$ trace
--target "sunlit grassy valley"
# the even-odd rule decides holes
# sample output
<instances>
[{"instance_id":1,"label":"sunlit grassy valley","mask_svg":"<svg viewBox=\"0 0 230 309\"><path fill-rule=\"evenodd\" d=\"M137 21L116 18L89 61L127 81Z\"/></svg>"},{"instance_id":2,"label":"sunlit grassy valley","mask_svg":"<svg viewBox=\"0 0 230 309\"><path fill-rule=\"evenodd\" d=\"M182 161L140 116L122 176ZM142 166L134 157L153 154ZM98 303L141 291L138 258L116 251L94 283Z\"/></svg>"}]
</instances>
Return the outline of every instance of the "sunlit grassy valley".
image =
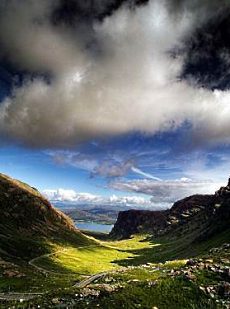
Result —
<instances>
[{"instance_id":1,"label":"sunlit grassy valley","mask_svg":"<svg viewBox=\"0 0 230 309\"><path fill-rule=\"evenodd\" d=\"M205 292L201 288L218 284L221 279L220 274L211 271L212 264L216 263L225 269L229 269L230 249L221 248L214 254L201 254L198 259L194 259L194 269L191 270L187 259L176 259L172 261L162 261L165 263L155 263L154 259L158 260L160 254L166 258L169 246L164 247L164 243L149 241L146 235L137 235L128 240L115 241L111 249L112 240L100 242L96 244L78 248L65 245L53 247L53 252L48 256L41 256L33 262L29 271L25 267L25 278L9 278L1 283L1 289L9 292L8 288L11 287L11 291L22 293L42 293L38 296L33 295L31 300L24 300L19 306L18 301L7 301L6 306L15 304L20 308L28 308L30 303L34 306L55 307L62 305L72 308L115 308L119 305L123 308L150 308L154 305L158 308L167 308L170 304L171 308L224 308L224 301L217 302ZM91 275L103 272L103 276L85 286L78 287L77 284ZM28 277L33 280L28 284ZM30 295L24 294L25 298ZM200 262L203 266L199 267ZM173 243L174 251L176 249Z\"/></svg>"},{"instance_id":2,"label":"sunlit grassy valley","mask_svg":"<svg viewBox=\"0 0 230 309\"><path fill-rule=\"evenodd\" d=\"M222 212L216 210L217 197L223 208L228 206L227 188L221 196L213 196L214 204L194 215L188 216L171 228L171 222L165 227L165 234L161 231L159 235L152 233L142 231L128 237L122 237L116 226L118 233L105 234L92 232L82 233L76 229L70 219L58 212L35 190L20 183L7 178L3 174L0 178L1 215L0 254L0 308L143 308L156 308L161 309L176 308L229 308L230 280L230 229L226 222L228 218L225 211L225 222L222 217ZM25 218L27 214L26 209L31 213L35 212L36 216L31 216L29 225ZM209 224L214 215L216 224L215 228ZM129 216L133 214L129 212L122 215ZM155 220L154 213L151 220ZM221 226L217 225L221 219Z\"/></svg>"}]
</instances>

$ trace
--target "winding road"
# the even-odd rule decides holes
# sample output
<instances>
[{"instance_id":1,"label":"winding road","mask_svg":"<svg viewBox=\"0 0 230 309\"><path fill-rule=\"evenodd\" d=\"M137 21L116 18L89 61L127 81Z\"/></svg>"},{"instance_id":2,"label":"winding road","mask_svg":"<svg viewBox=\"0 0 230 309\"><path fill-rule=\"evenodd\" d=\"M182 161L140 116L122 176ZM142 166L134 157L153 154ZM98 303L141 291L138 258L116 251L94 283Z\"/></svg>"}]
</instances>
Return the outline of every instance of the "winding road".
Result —
<instances>
[{"instance_id":1,"label":"winding road","mask_svg":"<svg viewBox=\"0 0 230 309\"><path fill-rule=\"evenodd\" d=\"M27 301L43 295L46 293L15 293L11 292L9 293L0 293L0 302L1 300L6 301Z\"/></svg>"},{"instance_id":2,"label":"winding road","mask_svg":"<svg viewBox=\"0 0 230 309\"><path fill-rule=\"evenodd\" d=\"M38 297L43 295L47 293L48 292L34 293L24 293L9 292L5 293L0 293L0 301L27 301ZM42 255L38 257L34 258L28 262L29 265L33 267L37 270L43 273L50 274L60 275L59 273L45 269L35 264L38 260L45 257L49 257L57 253L59 253L64 251L67 249L63 249L54 252ZM88 277L88 278L81 280L83 281L77 282L74 286L74 287L79 288L83 288L85 287L96 280L97 280L107 275L110 272L101 272ZM85 246L79 247L77 248L82 248L95 247L95 245L90 245L92 246ZM62 275L74 276L77 274L67 274L60 274Z\"/></svg>"},{"instance_id":3,"label":"winding road","mask_svg":"<svg viewBox=\"0 0 230 309\"><path fill-rule=\"evenodd\" d=\"M35 268L41 272L44 273L57 275L70 276L75 276L79 273L72 274L66 273L62 273L49 270L46 269L40 266L37 266L35 262L43 258L49 257L56 254L62 252L64 252L68 249L62 249L54 252L42 255L35 258L34 258L28 262L29 265ZM98 247L96 246L98 245L88 245L90 246L85 246L77 247L77 249L88 248ZM79 274L81 275L80 272Z\"/></svg>"},{"instance_id":4,"label":"winding road","mask_svg":"<svg viewBox=\"0 0 230 309\"><path fill-rule=\"evenodd\" d=\"M35 268L39 271L43 273L59 274L60 276L60 273L59 273L45 269L41 267L36 265L35 262L42 258L50 257L51 256L61 252L63 252L67 249L63 249L61 250L60 250L50 253L39 256L35 258L34 258L28 262L29 265Z\"/></svg>"},{"instance_id":5,"label":"winding road","mask_svg":"<svg viewBox=\"0 0 230 309\"><path fill-rule=\"evenodd\" d=\"M97 280L105 276L109 273L112 273L110 272L100 272L102 273L95 274L86 279L83 280L75 284L74 287L80 288L84 288L85 287L96 280Z\"/></svg>"},{"instance_id":6,"label":"winding road","mask_svg":"<svg viewBox=\"0 0 230 309\"><path fill-rule=\"evenodd\" d=\"M0 302L1 300L6 301L27 301L36 298L45 294L47 293L43 292L45 293L17 293L12 292L8 293L0 293ZM83 288L85 287L96 280L97 280L107 275L110 272L103 272L101 273L95 274L86 279L83 280L75 284L74 287L79 288Z\"/></svg>"}]
</instances>

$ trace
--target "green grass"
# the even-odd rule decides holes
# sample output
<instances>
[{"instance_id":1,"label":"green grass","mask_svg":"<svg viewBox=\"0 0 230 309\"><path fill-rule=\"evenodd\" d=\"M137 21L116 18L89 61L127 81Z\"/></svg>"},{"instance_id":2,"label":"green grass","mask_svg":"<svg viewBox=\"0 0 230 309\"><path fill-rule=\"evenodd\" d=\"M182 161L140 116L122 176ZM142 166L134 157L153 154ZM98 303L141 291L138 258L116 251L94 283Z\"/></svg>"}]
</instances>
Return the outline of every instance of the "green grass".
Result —
<instances>
[{"instance_id":1,"label":"green grass","mask_svg":"<svg viewBox=\"0 0 230 309\"><path fill-rule=\"evenodd\" d=\"M64 275L66 276L51 275L47 276L37 273L27 273L27 277L23 278L1 278L0 283L0 293L8 292L27 293L42 293L52 291L56 289L60 289L71 288L75 282L79 281L79 276L72 276Z\"/></svg>"},{"instance_id":2,"label":"green grass","mask_svg":"<svg viewBox=\"0 0 230 309\"><path fill-rule=\"evenodd\" d=\"M159 245L160 244L155 244L149 239L149 235L143 235L139 234L141 235L134 235L130 238L117 241L109 241L111 240L105 241L101 241L101 244L122 250L127 250L125 251L132 250L138 250L146 248L151 248Z\"/></svg>"},{"instance_id":3,"label":"green grass","mask_svg":"<svg viewBox=\"0 0 230 309\"><path fill-rule=\"evenodd\" d=\"M148 240L145 235L137 235L130 239L112 242L113 241L101 241L93 242L93 245L88 245L78 247L67 244L56 246L53 254L47 257L46 256L36 260L36 265L50 271L66 273L93 274L99 272L114 270L121 267L120 262L121 260L125 260L129 265L129 261L133 259L137 253L136 251L146 248L151 248L159 244L154 244Z\"/></svg>"},{"instance_id":4,"label":"green grass","mask_svg":"<svg viewBox=\"0 0 230 309\"><path fill-rule=\"evenodd\" d=\"M114 276L115 279L119 282L127 282L130 280L137 280L141 281L152 280L156 280L163 276L164 274L161 270L155 271L149 271L149 269L141 268L133 268L135 269L130 269L122 273L116 273Z\"/></svg>"},{"instance_id":5,"label":"green grass","mask_svg":"<svg viewBox=\"0 0 230 309\"><path fill-rule=\"evenodd\" d=\"M216 304L203 293L202 294L196 285L180 278L173 279L171 278L164 278L155 285L150 287L149 288L145 282L139 282L131 284L127 284L126 287L115 293L109 295L105 295L98 301L88 306L82 305L77 308L98 308L97 304L98 302L101 308L108 308L112 309L123 308L127 309L140 308L151 309L155 307L162 309L211 309L217 308Z\"/></svg>"},{"instance_id":6,"label":"green grass","mask_svg":"<svg viewBox=\"0 0 230 309\"><path fill-rule=\"evenodd\" d=\"M187 259L197 256L202 256L206 254L211 248L219 246L225 242L229 242L230 236L230 229L227 230L222 232L215 236L209 238L194 242L194 240L196 237L196 231L188 235L170 239L168 235L166 238L166 236L158 238L153 238L148 237L145 239L143 247L139 246L138 241L135 245L136 238L134 237L133 239L120 241L120 245L122 249L122 242L134 242L133 248L129 248L129 252L133 254L132 258L127 261L126 259L118 261L119 265L123 266L132 265L138 265L143 264L147 262L152 263L163 263L168 260ZM115 243L117 243L119 247L119 241Z\"/></svg>"},{"instance_id":7,"label":"green grass","mask_svg":"<svg viewBox=\"0 0 230 309\"><path fill-rule=\"evenodd\" d=\"M128 240L124 240L115 242L105 242L96 241L91 238L82 238L80 234L78 239L74 239L74 242L70 243L65 241L52 243L41 243L41 247L47 249L37 253L37 256L44 254L50 253L52 255L39 258L33 263L47 271L47 274L42 274L31 266L28 269L28 264L25 262L20 262L20 270L26 274L26 278L0 278L0 292L12 291L23 292L30 291L34 292L45 291L51 291L55 286L59 288L66 287L71 287L75 282L80 280L82 275L87 275L105 271L117 270L121 267L120 260L125 260L129 265L129 260L133 259L134 255L131 251L146 248L150 248L153 244L146 240L146 236L136 236ZM32 254L31 258L36 256Z\"/></svg>"},{"instance_id":8,"label":"green grass","mask_svg":"<svg viewBox=\"0 0 230 309\"><path fill-rule=\"evenodd\" d=\"M45 269L62 273L71 273L88 274L92 274L109 270L114 270L120 268L116 261L122 259L126 259L133 256L130 253L98 245L95 246L87 246L79 248L71 247L65 247L62 252L58 250L55 254L49 257L45 257L40 259L36 261L36 265L41 266Z\"/></svg>"},{"instance_id":9,"label":"green grass","mask_svg":"<svg viewBox=\"0 0 230 309\"><path fill-rule=\"evenodd\" d=\"M88 308L92 309L97 308L115 309L119 308L130 309L140 308L145 309L151 309L155 307L159 309L212 309L223 308L218 305L204 293L200 290L196 284L188 281L180 277L176 278L169 278L165 276L161 276L158 272L158 274L154 274L152 279L157 281L155 285L149 285L149 280L142 280L137 282L127 283L126 273L124 276L122 281L124 283L123 287L114 293L110 293L102 292L99 298L93 299L82 299L81 301L77 301L73 307L69 306L69 308L74 308L83 309ZM37 302L42 307L52 308L52 304L50 300L54 297L61 297L65 299L66 307L75 299L75 292L79 293L79 291L69 289L62 293L50 294L45 298Z\"/></svg>"},{"instance_id":10,"label":"green grass","mask_svg":"<svg viewBox=\"0 0 230 309\"><path fill-rule=\"evenodd\" d=\"M202 255L208 252L209 249L218 244L218 239L212 238L200 243L191 244L191 239L187 237L176 239L170 241L165 238L160 238L155 240L146 235L135 235L132 238L118 241L104 240L102 241L98 239L96 243L91 237L89 240L92 244L78 247L65 243L55 247L56 253L48 257L42 258L36 261L36 265L40 266L48 270L65 273L93 274L98 272L114 270L120 267L132 265L135 266L141 265L147 263L157 263L171 261L167 267L175 268L178 264L182 266L185 262L185 260L193 256ZM223 243L229 236L228 232L220 236Z\"/></svg>"},{"instance_id":11,"label":"green grass","mask_svg":"<svg viewBox=\"0 0 230 309\"><path fill-rule=\"evenodd\" d=\"M134 265L139 267L129 268L125 271L112 274L116 281L124 287L117 292L110 294L103 293L97 301L92 300L89 305L83 301L78 304L76 308L98 308L98 303L101 308L151 308L155 306L160 309L190 309L221 308L208 299L206 295L198 289L198 285L215 284L221 279L207 271L198 271L196 284L187 281L180 277L174 279L169 277L165 270L182 268L186 262L186 258L196 255L209 257L207 253L209 248L217 246L221 243L228 241L230 232L225 232L216 237L211 238L202 242L191 244L191 238L185 237L170 240L165 238L154 239L146 235L136 235L129 239L117 241L112 241L104 237L97 240L91 237L85 238L79 234L75 240L70 242L66 240L60 241L53 239L54 243L46 243L46 251L53 254L39 258L35 261L36 265L48 271L44 275L31 266L29 268L26 261L21 261L20 267L25 274L26 278L0 278L0 292L14 291L31 292L47 292L45 298L36 300L35 303L48 305L49 299L66 296L72 299L77 291L72 287L76 282L83 279L82 275L87 275L107 271L117 270L124 266ZM229 253L223 252L212 255L214 260L224 257L229 258ZM140 266L147 263L151 263L159 267L158 271ZM156 285L148 287L148 281L158 281ZM135 280L128 284L129 280Z\"/></svg>"},{"instance_id":12,"label":"green grass","mask_svg":"<svg viewBox=\"0 0 230 309\"><path fill-rule=\"evenodd\" d=\"M16 258L13 256L1 254L1 255L5 261L12 263L11 267L4 268L0 262L0 293L9 291L18 292L45 292L53 290L57 288L62 288L71 287L75 282L80 280L79 274L73 274L63 265L61 270L61 266L57 269L57 273L49 273L52 270L51 259L47 259L47 263L45 263L44 268L49 271L47 273L43 273L27 263L32 259L43 255L55 253L60 248L64 248L72 246L76 248L82 246L87 246L98 243L94 240L89 238L79 233L75 233L70 236L67 232L62 234L64 236L60 240L60 234L58 238L52 238L49 242L45 239L38 238L30 239L23 237L21 237L15 233L15 238L6 239L4 245L6 246L14 246L13 250L18 250L18 257ZM11 270L18 270L26 276L21 278L11 277L4 277L3 272L8 269ZM1 239L0 241L0 247L2 244ZM19 253L21 253L21 258L19 254ZM65 275L62 274L64 271Z\"/></svg>"}]
</instances>

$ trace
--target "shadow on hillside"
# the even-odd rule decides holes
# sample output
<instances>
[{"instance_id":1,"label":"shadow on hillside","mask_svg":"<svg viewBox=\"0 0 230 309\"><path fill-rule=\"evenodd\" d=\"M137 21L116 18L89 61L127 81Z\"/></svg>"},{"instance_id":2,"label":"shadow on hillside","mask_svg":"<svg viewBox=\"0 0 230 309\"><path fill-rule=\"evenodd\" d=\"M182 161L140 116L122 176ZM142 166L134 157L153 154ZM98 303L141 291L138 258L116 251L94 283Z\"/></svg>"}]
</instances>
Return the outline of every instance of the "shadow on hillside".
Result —
<instances>
[{"instance_id":1,"label":"shadow on hillside","mask_svg":"<svg viewBox=\"0 0 230 309\"><path fill-rule=\"evenodd\" d=\"M126 259L117 260L112 262L122 266L127 266L131 265L136 266L147 263L163 263L169 260L184 259L188 259L196 256L209 254L208 253L211 248L221 246L224 242L229 242L230 236L230 229L229 229L217 235L209 238L204 239L201 241L194 241L194 238L189 237L183 237L176 239L168 239L164 237L160 238L147 239L152 243L152 247L148 248L125 250L123 250L130 253L134 255Z\"/></svg>"},{"instance_id":2,"label":"shadow on hillside","mask_svg":"<svg viewBox=\"0 0 230 309\"><path fill-rule=\"evenodd\" d=\"M207 238L200 241L194 241L194 235L185 236L176 238L163 237L159 238L148 237L138 241L143 242L150 243L150 247L145 248L133 249L119 248L119 241L116 241L116 248L111 246L111 238L109 242L111 247L101 246L93 241L91 245L79 246L79 240L78 242L78 246L72 244L71 247L77 249L81 254L79 257L70 252L69 259L66 260L66 266L59 260L54 261L52 258L45 258L41 260L38 266L42 266L46 269L61 273L62 274L85 274L94 273L94 269L90 271L90 268L93 264L95 265L106 257L110 255L109 249L114 255L113 251L126 252L131 256L115 260L113 255L110 261L105 260L105 263L111 263L121 266L136 266L148 263L163 263L170 260L184 259L207 254L211 248L221 246L224 242L228 242L230 238L230 229L229 229L213 237ZM71 264L71 260L81 264L81 260L78 258L89 260L92 265L91 266L84 265L78 270L81 272L70 270L68 263ZM105 249L109 251L105 253ZM67 246L67 243L62 243Z\"/></svg>"},{"instance_id":3,"label":"shadow on hillside","mask_svg":"<svg viewBox=\"0 0 230 309\"><path fill-rule=\"evenodd\" d=\"M111 238L109 234L107 233L92 231L85 230L81 230L81 232L85 235L92 237L93 237L98 240L104 241L108 241L112 239Z\"/></svg>"},{"instance_id":4,"label":"shadow on hillside","mask_svg":"<svg viewBox=\"0 0 230 309\"><path fill-rule=\"evenodd\" d=\"M181 257L182 257L182 253L184 253L184 248L181 248L180 245L174 242L168 242L162 239L154 239L150 242L152 243L152 247L139 249L135 249L125 250L127 252L131 253L133 256L126 259L115 261L112 262L115 263L121 266L129 266L131 265L136 266L147 263L158 263L163 262Z\"/></svg>"}]
</instances>

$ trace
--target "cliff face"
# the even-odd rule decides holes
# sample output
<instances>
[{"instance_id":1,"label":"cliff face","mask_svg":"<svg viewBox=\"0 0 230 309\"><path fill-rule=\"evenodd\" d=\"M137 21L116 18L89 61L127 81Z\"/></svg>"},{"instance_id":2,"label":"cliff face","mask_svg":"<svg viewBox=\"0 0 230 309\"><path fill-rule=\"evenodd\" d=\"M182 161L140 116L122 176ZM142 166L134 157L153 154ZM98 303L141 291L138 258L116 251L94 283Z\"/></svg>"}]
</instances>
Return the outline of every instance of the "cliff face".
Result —
<instances>
[{"instance_id":1,"label":"cliff face","mask_svg":"<svg viewBox=\"0 0 230 309\"><path fill-rule=\"evenodd\" d=\"M167 225L167 219L168 211L159 211L137 210L129 210L127 211L123 211L118 213L118 218L111 233L112 236L124 237L128 237L133 234L145 232L152 233L156 233L161 230L165 229Z\"/></svg>"},{"instance_id":2,"label":"cliff face","mask_svg":"<svg viewBox=\"0 0 230 309\"><path fill-rule=\"evenodd\" d=\"M175 202L170 210L160 211L131 210L122 212L119 213L118 218L111 233L112 237L124 238L136 233L150 233L156 236L168 234L172 236L175 235L179 236L188 233L196 234L196 239L207 237L223 230L229 228L230 218L230 180L226 187L221 187L214 195L194 195Z\"/></svg>"}]
</instances>

